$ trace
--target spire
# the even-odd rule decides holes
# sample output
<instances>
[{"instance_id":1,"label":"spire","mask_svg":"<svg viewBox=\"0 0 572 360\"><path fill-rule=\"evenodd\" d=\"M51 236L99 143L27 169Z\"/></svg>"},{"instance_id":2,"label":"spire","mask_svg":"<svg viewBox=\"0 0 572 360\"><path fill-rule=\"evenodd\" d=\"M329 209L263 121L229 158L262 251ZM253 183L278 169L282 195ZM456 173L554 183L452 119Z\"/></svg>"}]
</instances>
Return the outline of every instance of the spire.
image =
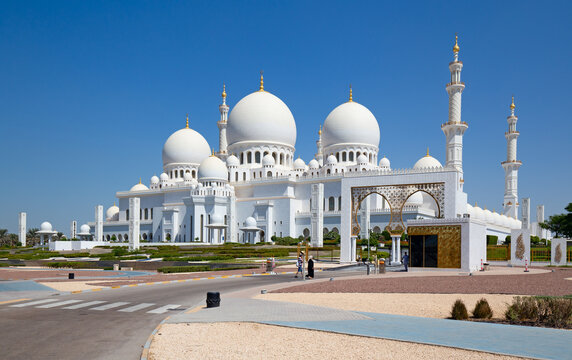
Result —
<instances>
[{"instance_id":1,"label":"spire","mask_svg":"<svg viewBox=\"0 0 572 360\"><path fill-rule=\"evenodd\" d=\"M510 107L511 111L511 115L514 116L515 111L515 107L516 107L514 103L514 94L512 97L512 101Z\"/></svg>"},{"instance_id":2,"label":"spire","mask_svg":"<svg viewBox=\"0 0 572 360\"><path fill-rule=\"evenodd\" d=\"M429 147L427 147L426 156L424 157L429 157L430 156L429 153Z\"/></svg>"},{"instance_id":3,"label":"spire","mask_svg":"<svg viewBox=\"0 0 572 360\"><path fill-rule=\"evenodd\" d=\"M142 184L141 179L141 178L140 176L139 183L140 184Z\"/></svg>"},{"instance_id":4,"label":"spire","mask_svg":"<svg viewBox=\"0 0 572 360\"><path fill-rule=\"evenodd\" d=\"M458 61L458 55L460 48L458 44L458 36L456 32L455 37L455 44L453 48L454 55L455 59L455 62Z\"/></svg>"},{"instance_id":5,"label":"spire","mask_svg":"<svg viewBox=\"0 0 572 360\"><path fill-rule=\"evenodd\" d=\"M212 149L211 156L215 156L215 151L213 147Z\"/></svg>"},{"instance_id":6,"label":"spire","mask_svg":"<svg viewBox=\"0 0 572 360\"><path fill-rule=\"evenodd\" d=\"M353 95L352 86L350 82L349 91L349 102L353 102Z\"/></svg>"},{"instance_id":7,"label":"spire","mask_svg":"<svg viewBox=\"0 0 572 360\"><path fill-rule=\"evenodd\" d=\"M187 113L186 118L186 127L188 130L189 126L189 117Z\"/></svg>"},{"instance_id":8,"label":"spire","mask_svg":"<svg viewBox=\"0 0 572 360\"><path fill-rule=\"evenodd\" d=\"M227 95L226 92L225 83L223 83L223 91L221 95L223 100L223 104L226 104L226 99Z\"/></svg>"},{"instance_id":9,"label":"spire","mask_svg":"<svg viewBox=\"0 0 572 360\"><path fill-rule=\"evenodd\" d=\"M264 85L263 72L261 69L260 74L260 86L259 90L260 92L264 92Z\"/></svg>"},{"instance_id":10,"label":"spire","mask_svg":"<svg viewBox=\"0 0 572 360\"><path fill-rule=\"evenodd\" d=\"M319 128L319 132L318 133L320 137L322 134L322 127L320 124Z\"/></svg>"}]
</instances>

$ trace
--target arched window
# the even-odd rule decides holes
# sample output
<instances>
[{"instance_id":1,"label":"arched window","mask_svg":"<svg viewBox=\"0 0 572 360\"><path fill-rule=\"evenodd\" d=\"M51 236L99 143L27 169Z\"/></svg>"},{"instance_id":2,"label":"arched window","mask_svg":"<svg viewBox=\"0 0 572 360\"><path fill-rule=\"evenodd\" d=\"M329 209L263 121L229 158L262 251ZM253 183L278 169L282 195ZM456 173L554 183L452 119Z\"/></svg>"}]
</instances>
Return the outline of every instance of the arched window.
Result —
<instances>
[{"instance_id":1,"label":"arched window","mask_svg":"<svg viewBox=\"0 0 572 360\"><path fill-rule=\"evenodd\" d=\"M148 210L146 207L144 211L144 217L146 221L148 218Z\"/></svg>"},{"instance_id":2,"label":"arched window","mask_svg":"<svg viewBox=\"0 0 572 360\"><path fill-rule=\"evenodd\" d=\"M235 174L235 181L238 181L239 175L237 171Z\"/></svg>"},{"instance_id":3,"label":"arched window","mask_svg":"<svg viewBox=\"0 0 572 360\"><path fill-rule=\"evenodd\" d=\"M246 181L246 174L244 171L243 176L243 181Z\"/></svg>"},{"instance_id":4,"label":"arched window","mask_svg":"<svg viewBox=\"0 0 572 360\"><path fill-rule=\"evenodd\" d=\"M253 179L256 179L256 172L253 172Z\"/></svg>"},{"instance_id":5,"label":"arched window","mask_svg":"<svg viewBox=\"0 0 572 360\"><path fill-rule=\"evenodd\" d=\"M273 155L274 161L276 164L278 161L278 156L276 152L273 152L272 157Z\"/></svg>"},{"instance_id":6,"label":"arched window","mask_svg":"<svg viewBox=\"0 0 572 360\"><path fill-rule=\"evenodd\" d=\"M272 172L270 171L267 172L267 177L272 177Z\"/></svg>"},{"instance_id":7,"label":"arched window","mask_svg":"<svg viewBox=\"0 0 572 360\"><path fill-rule=\"evenodd\" d=\"M129 220L129 209L126 209L126 220Z\"/></svg>"},{"instance_id":8,"label":"arched window","mask_svg":"<svg viewBox=\"0 0 572 360\"><path fill-rule=\"evenodd\" d=\"M340 154L338 151L336 154L336 158L339 163L340 160Z\"/></svg>"},{"instance_id":9,"label":"arched window","mask_svg":"<svg viewBox=\"0 0 572 360\"><path fill-rule=\"evenodd\" d=\"M333 197L329 197L328 204L329 202L328 210L330 211L334 211L335 209L335 198Z\"/></svg>"},{"instance_id":10,"label":"arched window","mask_svg":"<svg viewBox=\"0 0 572 360\"><path fill-rule=\"evenodd\" d=\"M142 235L143 240L147 240L147 235L148 234L144 233Z\"/></svg>"},{"instance_id":11,"label":"arched window","mask_svg":"<svg viewBox=\"0 0 572 360\"><path fill-rule=\"evenodd\" d=\"M255 154L255 163L261 163L261 155L259 151L258 150Z\"/></svg>"},{"instance_id":12,"label":"arched window","mask_svg":"<svg viewBox=\"0 0 572 360\"><path fill-rule=\"evenodd\" d=\"M372 160L372 155L370 152L369 157L369 161L371 164Z\"/></svg>"},{"instance_id":13,"label":"arched window","mask_svg":"<svg viewBox=\"0 0 572 360\"><path fill-rule=\"evenodd\" d=\"M190 173L190 170L187 169L185 172L186 173Z\"/></svg>"},{"instance_id":14,"label":"arched window","mask_svg":"<svg viewBox=\"0 0 572 360\"><path fill-rule=\"evenodd\" d=\"M247 162L248 164L252 163L252 154L253 153L249 152L247 154Z\"/></svg>"},{"instance_id":15,"label":"arched window","mask_svg":"<svg viewBox=\"0 0 572 360\"><path fill-rule=\"evenodd\" d=\"M243 164L244 164L244 153L240 153L240 163Z\"/></svg>"},{"instance_id":16,"label":"arched window","mask_svg":"<svg viewBox=\"0 0 572 360\"><path fill-rule=\"evenodd\" d=\"M349 152L349 161L354 161L354 154L353 152Z\"/></svg>"},{"instance_id":17,"label":"arched window","mask_svg":"<svg viewBox=\"0 0 572 360\"><path fill-rule=\"evenodd\" d=\"M338 198L338 210L341 211L342 209L342 198L340 195Z\"/></svg>"},{"instance_id":18,"label":"arched window","mask_svg":"<svg viewBox=\"0 0 572 360\"><path fill-rule=\"evenodd\" d=\"M280 165L284 165L284 155L282 152L280 155Z\"/></svg>"},{"instance_id":19,"label":"arched window","mask_svg":"<svg viewBox=\"0 0 572 360\"><path fill-rule=\"evenodd\" d=\"M303 231L303 236L304 238L308 238L310 235L310 230L307 228L306 227Z\"/></svg>"},{"instance_id":20,"label":"arched window","mask_svg":"<svg viewBox=\"0 0 572 360\"><path fill-rule=\"evenodd\" d=\"M329 233L329 232L328 228L324 227L323 230L323 235L325 235Z\"/></svg>"},{"instance_id":21,"label":"arched window","mask_svg":"<svg viewBox=\"0 0 572 360\"><path fill-rule=\"evenodd\" d=\"M331 232L333 232L337 234L339 234L339 231L337 227L333 227L335 228L332 228Z\"/></svg>"},{"instance_id":22,"label":"arched window","mask_svg":"<svg viewBox=\"0 0 572 360\"><path fill-rule=\"evenodd\" d=\"M128 241L129 239L128 234L124 234L123 238L124 238L125 241Z\"/></svg>"},{"instance_id":23,"label":"arched window","mask_svg":"<svg viewBox=\"0 0 572 360\"><path fill-rule=\"evenodd\" d=\"M193 178L196 178L196 174L195 170L192 170L191 174Z\"/></svg>"},{"instance_id":24,"label":"arched window","mask_svg":"<svg viewBox=\"0 0 572 360\"><path fill-rule=\"evenodd\" d=\"M331 174L331 170L329 169L328 168L326 172L328 175Z\"/></svg>"},{"instance_id":25,"label":"arched window","mask_svg":"<svg viewBox=\"0 0 572 360\"><path fill-rule=\"evenodd\" d=\"M342 161L346 162L344 161L346 161L346 156L347 156L346 152L343 152L342 155Z\"/></svg>"}]
</instances>

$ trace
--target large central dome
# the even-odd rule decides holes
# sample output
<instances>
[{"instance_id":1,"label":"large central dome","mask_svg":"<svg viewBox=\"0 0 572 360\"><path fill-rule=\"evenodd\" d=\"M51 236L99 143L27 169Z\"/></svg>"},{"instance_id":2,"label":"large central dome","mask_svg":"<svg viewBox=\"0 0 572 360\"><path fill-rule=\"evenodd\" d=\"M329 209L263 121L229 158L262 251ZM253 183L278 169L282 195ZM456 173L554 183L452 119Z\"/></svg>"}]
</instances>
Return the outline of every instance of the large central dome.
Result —
<instances>
[{"instance_id":1,"label":"large central dome","mask_svg":"<svg viewBox=\"0 0 572 360\"><path fill-rule=\"evenodd\" d=\"M162 154L163 166L167 166L171 164L194 164L198 166L202 161L210 155L210 148L208 143L201 134L187 127L173 133L167 140L164 145Z\"/></svg>"},{"instance_id":2,"label":"large central dome","mask_svg":"<svg viewBox=\"0 0 572 360\"><path fill-rule=\"evenodd\" d=\"M333 145L346 144L361 144L373 146L378 148L380 139L380 131L378 123L375 117L367 108L360 104L352 101L337 106L327 117L324 123L323 134L323 146L326 148Z\"/></svg>"},{"instance_id":3,"label":"large central dome","mask_svg":"<svg viewBox=\"0 0 572 360\"><path fill-rule=\"evenodd\" d=\"M271 93L264 91L258 91L247 96L239 101L230 113L227 128L227 139L229 146L243 142L279 143L294 147L295 145L297 132L294 118L290 110L283 101Z\"/></svg>"}]
</instances>

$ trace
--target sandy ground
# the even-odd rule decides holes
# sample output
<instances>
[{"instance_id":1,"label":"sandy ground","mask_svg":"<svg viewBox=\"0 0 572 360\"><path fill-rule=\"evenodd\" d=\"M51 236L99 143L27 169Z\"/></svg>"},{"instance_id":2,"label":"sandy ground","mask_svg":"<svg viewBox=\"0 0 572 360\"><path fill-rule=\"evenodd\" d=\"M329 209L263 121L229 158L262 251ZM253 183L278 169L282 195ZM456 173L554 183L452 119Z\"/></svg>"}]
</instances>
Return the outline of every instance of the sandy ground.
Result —
<instances>
[{"instance_id":1,"label":"sandy ground","mask_svg":"<svg viewBox=\"0 0 572 360\"><path fill-rule=\"evenodd\" d=\"M496 359L519 359L519 358L451 348L339 334L251 323L193 323L191 324L166 324L161 327L150 346L149 359L156 360L205 359L314 359L417 359L461 359L465 360Z\"/></svg>"},{"instance_id":2,"label":"sandy ground","mask_svg":"<svg viewBox=\"0 0 572 360\"><path fill-rule=\"evenodd\" d=\"M59 291L69 292L74 291L88 290L96 288L101 288L106 287L101 285L89 285L95 282L99 284L106 282L115 282L115 280L92 280L90 281L81 281L59 282L38 282L39 284L47 286Z\"/></svg>"},{"instance_id":3,"label":"sandy ground","mask_svg":"<svg viewBox=\"0 0 572 360\"><path fill-rule=\"evenodd\" d=\"M457 299L462 299L470 313L480 298L486 298L493 311L493 317L502 319L508 303L512 303L513 295L479 294L444 294L384 293L361 293L357 294L349 293L269 293L257 295L253 298L260 299L307 304L353 311L357 311L426 317L439 318L448 318L453 304Z\"/></svg>"}]
</instances>

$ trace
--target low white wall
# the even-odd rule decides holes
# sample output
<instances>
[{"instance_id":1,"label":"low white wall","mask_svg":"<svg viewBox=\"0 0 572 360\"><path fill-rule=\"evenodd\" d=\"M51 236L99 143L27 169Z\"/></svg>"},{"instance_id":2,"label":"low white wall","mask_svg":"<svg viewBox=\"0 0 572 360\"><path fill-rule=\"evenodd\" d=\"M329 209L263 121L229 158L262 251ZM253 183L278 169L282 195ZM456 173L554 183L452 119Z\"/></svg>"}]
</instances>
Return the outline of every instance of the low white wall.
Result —
<instances>
[{"instance_id":1,"label":"low white wall","mask_svg":"<svg viewBox=\"0 0 572 360\"><path fill-rule=\"evenodd\" d=\"M562 238L555 238L551 240L551 265L562 266L567 264L567 243L568 239ZM556 254L558 248L560 257L558 262Z\"/></svg>"}]
</instances>

